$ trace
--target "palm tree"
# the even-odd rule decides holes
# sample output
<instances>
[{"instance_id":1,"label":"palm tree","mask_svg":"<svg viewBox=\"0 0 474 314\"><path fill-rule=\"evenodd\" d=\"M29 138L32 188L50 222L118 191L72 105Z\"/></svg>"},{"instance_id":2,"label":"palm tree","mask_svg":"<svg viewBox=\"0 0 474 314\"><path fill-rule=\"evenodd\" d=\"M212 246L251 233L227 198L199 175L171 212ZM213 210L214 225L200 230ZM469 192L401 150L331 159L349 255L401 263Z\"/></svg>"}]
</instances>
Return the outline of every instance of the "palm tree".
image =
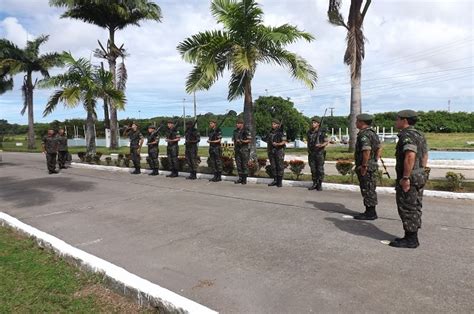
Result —
<instances>
[{"instance_id":1,"label":"palm tree","mask_svg":"<svg viewBox=\"0 0 474 314\"><path fill-rule=\"evenodd\" d=\"M351 81L351 97L349 130L350 135L349 150L354 152L357 134L357 129L355 126L356 116L362 112L361 97L361 68L365 53L365 38L363 34L363 22L368 9L372 0L367 0L362 10L363 0L351 0L348 20L346 24L340 11L340 7L342 0L329 0L329 4L328 17L331 24L345 27L347 31L346 42L347 40L347 46L344 57L344 63L350 67Z\"/></svg>"},{"instance_id":2,"label":"palm tree","mask_svg":"<svg viewBox=\"0 0 474 314\"><path fill-rule=\"evenodd\" d=\"M50 0L49 3L53 6L66 8L66 12L61 16L64 18L71 18L81 20L87 23L96 25L109 31L109 37L106 50L100 43L101 48L106 52L105 56L109 64L109 70L112 74L114 85L118 87L116 71L116 59L123 56L123 46L117 47L115 43L115 31L123 29L131 25L140 26L140 22L144 20L152 20L160 22L162 18L161 10L159 6L152 1L144 0L96 0L92 1L76 0ZM117 108L115 104L109 102L110 114L111 148L115 149L118 145L118 133Z\"/></svg>"},{"instance_id":3,"label":"palm tree","mask_svg":"<svg viewBox=\"0 0 474 314\"><path fill-rule=\"evenodd\" d=\"M208 90L228 68L231 72L228 96L229 102L244 95L244 120L252 135L252 141L250 145L252 158L256 158L254 106L252 99L252 80L259 63L271 63L286 67L290 70L291 75L304 83L310 88L314 88L317 78L316 72L308 62L298 55L285 49L286 45L293 43L300 39L310 42L314 39L311 34L299 30L295 26L286 24L276 27L267 26L263 24L263 11L255 0L213 0L211 4L211 11L217 22L223 26L223 30L217 30L201 32L186 39L176 47L185 60L195 65L188 77L185 90L189 93L199 90Z\"/></svg>"},{"instance_id":4,"label":"palm tree","mask_svg":"<svg viewBox=\"0 0 474 314\"><path fill-rule=\"evenodd\" d=\"M53 67L62 65L60 54L56 53L39 54L39 47L48 40L49 36L42 35L34 40L28 41L24 49L20 49L17 45L5 39L0 39L0 68L4 74L13 75L20 73L26 73L23 80L22 91L24 104L21 113L23 115L27 109L28 113L28 149L35 149L34 115L33 112L33 93L37 83L38 79L33 82L33 72L40 72L44 78L49 78L49 72L47 71Z\"/></svg>"},{"instance_id":5,"label":"palm tree","mask_svg":"<svg viewBox=\"0 0 474 314\"><path fill-rule=\"evenodd\" d=\"M117 108L122 109L126 101L125 94L114 86L112 74L99 67L94 67L88 60L81 58L76 60L70 53L64 53L63 60L68 67L67 71L63 74L51 77L40 82L40 88L47 88L60 87L51 96L43 112L43 116L46 116L53 112L59 103L63 103L65 107L72 108L79 106L82 103L87 113L86 126L86 143L88 155L94 155L96 151L94 126L96 119L96 107L98 99L105 99L113 101Z\"/></svg>"},{"instance_id":6,"label":"palm tree","mask_svg":"<svg viewBox=\"0 0 474 314\"><path fill-rule=\"evenodd\" d=\"M8 76L9 69L7 68L0 68L0 95L4 93L9 90L13 89L13 79L9 74Z\"/></svg>"}]
</instances>

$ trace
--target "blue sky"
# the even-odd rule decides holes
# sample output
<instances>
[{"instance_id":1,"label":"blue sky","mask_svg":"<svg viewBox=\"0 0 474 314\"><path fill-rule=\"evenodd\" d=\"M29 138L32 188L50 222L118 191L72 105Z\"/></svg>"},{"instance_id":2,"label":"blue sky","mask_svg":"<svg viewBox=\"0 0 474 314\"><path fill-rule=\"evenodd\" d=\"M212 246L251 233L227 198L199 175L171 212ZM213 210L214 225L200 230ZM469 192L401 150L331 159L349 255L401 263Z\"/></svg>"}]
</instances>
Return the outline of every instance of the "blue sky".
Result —
<instances>
[{"instance_id":1,"label":"blue sky","mask_svg":"<svg viewBox=\"0 0 474 314\"><path fill-rule=\"evenodd\" d=\"M366 57L363 66L362 100L363 110L372 113L410 108L421 110L447 110L449 99L451 111L474 111L473 2L469 0L379 0L372 2L365 21ZM117 43L123 43L130 55L126 60L129 77L127 92L128 103L125 111L119 113L120 118L130 117L141 118L162 115L182 115L183 98L187 114L192 114L192 95L185 94L184 83L191 66L182 61L175 48L184 38L203 30L219 28L209 12L209 0L165 0L157 2L163 10L163 23L147 22L140 27L130 27L117 34ZM345 45L345 33L343 28L329 25L326 15L328 0L261 0L265 14L265 23L272 25L291 23L313 34L317 38L313 43L299 42L289 48L304 57L318 70L319 82L314 90L309 90L300 83L292 80L286 69L265 65L259 66L253 84L254 98L266 94L292 98L298 110L309 116L322 113L326 107L334 107L334 115L345 115L349 114L350 92L348 69L342 62ZM42 52L69 50L76 56L90 58L95 63L100 62L90 55L97 45L97 40L106 41L107 33L98 27L69 19L59 19L62 9L50 8L47 0L0 0L0 36L23 46L27 40L42 34L50 34L50 40L44 46ZM198 113L214 112L221 113L229 109L241 112L243 99L230 103L226 100L228 74L209 90L197 93ZM15 89L0 96L0 118L16 123L26 124L27 118L19 114L22 107L20 87L22 78L19 74L15 79ZM83 118L85 114L82 108L68 109L61 107L44 119L41 114L52 90L37 90L34 97L35 121L42 122L72 118ZM350 0L343 2L343 12L347 14Z\"/></svg>"}]
</instances>

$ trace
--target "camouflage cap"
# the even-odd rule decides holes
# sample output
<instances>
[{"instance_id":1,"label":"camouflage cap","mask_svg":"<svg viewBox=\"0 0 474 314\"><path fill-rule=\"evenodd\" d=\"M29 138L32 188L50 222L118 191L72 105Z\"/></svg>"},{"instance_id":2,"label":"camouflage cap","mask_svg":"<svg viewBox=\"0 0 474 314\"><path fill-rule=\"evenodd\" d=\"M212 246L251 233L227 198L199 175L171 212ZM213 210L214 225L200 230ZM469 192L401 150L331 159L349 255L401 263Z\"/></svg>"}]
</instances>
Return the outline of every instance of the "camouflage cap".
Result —
<instances>
[{"instance_id":1,"label":"camouflage cap","mask_svg":"<svg viewBox=\"0 0 474 314\"><path fill-rule=\"evenodd\" d=\"M189 119L186 123L186 125L191 126L194 124L194 121L190 120Z\"/></svg>"},{"instance_id":2,"label":"camouflage cap","mask_svg":"<svg viewBox=\"0 0 474 314\"><path fill-rule=\"evenodd\" d=\"M278 124L278 126L281 122L277 119L272 119L272 123Z\"/></svg>"},{"instance_id":3,"label":"camouflage cap","mask_svg":"<svg viewBox=\"0 0 474 314\"><path fill-rule=\"evenodd\" d=\"M402 110L397 113L397 116L400 118L414 118L418 117L418 115L416 111L412 110Z\"/></svg>"},{"instance_id":4,"label":"camouflage cap","mask_svg":"<svg viewBox=\"0 0 474 314\"><path fill-rule=\"evenodd\" d=\"M175 123L174 120L169 119L167 122L168 123L174 124Z\"/></svg>"},{"instance_id":5,"label":"camouflage cap","mask_svg":"<svg viewBox=\"0 0 474 314\"><path fill-rule=\"evenodd\" d=\"M357 115L356 119L359 121L367 122L368 121L372 121L374 119L373 115L367 114L368 113L363 113L358 115Z\"/></svg>"},{"instance_id":6,"label":"camouflage cap","mask_svg":"<svg viewBox=\"0 0 474 314\"><path fill-rule=\"evenodd\" d=\"M208 122L213 123L217 124L217 119L213 118L214 119L210 119L210 121Z\"/></svg>"},{"instance_id":7,"label":"camouflage cap","mask_svg":"<svg viewBox=\"0 0 474 314\"><path fill-rule=\"evenodd\" d=\"M320 123L321 122L321 118L320 118L316 116L314 116L311 121L313 122L317 122Z\"/></svg>"},{"instance_id":8,"label":"camouflage cap","mask_svg":"<svg viewBox=\"0 0 474 314\"><path fill-rule=\"evenodd\" d=\"M155 129L157 128L153 125L149 125L148 128L149 129Z\"/></svg>"},{"instance_id":9,"label":"camouflage cap","mask_svg":"<svg viewBox=\"0 0 474 314\"><path fill-rule=\"evenodd\" d=\"M244 120L240 118L239 119L238 118L236 123L239 124L244 124Z\"/></svg>"}]
</instances>

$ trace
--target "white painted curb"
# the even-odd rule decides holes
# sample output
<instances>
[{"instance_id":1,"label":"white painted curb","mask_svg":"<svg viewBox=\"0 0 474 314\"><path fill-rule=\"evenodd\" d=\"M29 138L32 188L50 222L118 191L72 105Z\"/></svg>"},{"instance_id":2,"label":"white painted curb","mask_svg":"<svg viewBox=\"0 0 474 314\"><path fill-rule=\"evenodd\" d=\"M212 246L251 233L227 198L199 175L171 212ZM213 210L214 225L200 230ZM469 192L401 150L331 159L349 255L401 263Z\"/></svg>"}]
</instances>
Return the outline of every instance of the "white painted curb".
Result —
<instances>
[{"instance_id":1,"label":"white painted curb","mask_svg":"<svg viewBox=\"0 0 474 314\"><path fill-rule=\"evenodd\" d=\"M459 193L443 191L425 190L424 192L424 196L450 199L463 199L474 200L474 193ZM113 166L107 166L78 163L73 162L71 165L76 168L81 168L102 170L116 172L131 172L131 168L125 168ZM323 183L324 190L331 190L360 192L359 186L355 185L330 183ZM283 180L283 186L300 187L310 187L313 183L309 181L301 181ZM247 183L264 184L271 183L273 179L263 178L247 177ZM384 194L395 194L395 189L392 187L377 187L377 193ZM213 175L197 173L197 179L209 179L213 177ZM223 181L234 181L238 178L235 176L222 176ZM189 173L183 172L179 172L179 177L185 177L189 175ZM166 175L171 172L160 170L160 175ZM146 174L152 172L149 170L143 170L141 172Z\"/></svg>"},{"instance_id":2,"label":"white painted curb","mask_svg":"<svg viewBox=\"0 0 474 314\"><path fill-rule=\"evenodd\" d=\"M151 282L135 275L109 262L74 247L55 237L26 224L7 214L0 212L0 224L7 225L27 235L36 239L41 245L52 249L59 255L67 258L71 258L82 266L87 268L96 273L100 273L108 279L121 286L124 290L130 290L137 294L137 298L140 304L148 303L153 306L157 306L167 311L175 313L218 313L210 309Z\"/></svg>"}]
</instances>

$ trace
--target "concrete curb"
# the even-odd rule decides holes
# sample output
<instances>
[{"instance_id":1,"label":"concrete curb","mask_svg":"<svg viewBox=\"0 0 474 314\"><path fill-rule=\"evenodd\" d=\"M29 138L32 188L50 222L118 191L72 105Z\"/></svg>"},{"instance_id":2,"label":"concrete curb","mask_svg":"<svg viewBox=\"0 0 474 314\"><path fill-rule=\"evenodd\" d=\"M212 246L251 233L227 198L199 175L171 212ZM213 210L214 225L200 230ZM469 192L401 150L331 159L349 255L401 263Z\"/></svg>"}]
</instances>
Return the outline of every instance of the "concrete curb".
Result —
<instances>
[{"instance_id":1,"label":"concrete curb","mask_svg":"<svg viewBox=\"0 0 474 314\"><path fill-rule=\"evenodd\" d=\"M78 249L55 237L26 224L7 214L0 212L0 223L3 227L6 225L36 240L40 246L50 249L63 258L74 261L78 266L83 267L93 272L103 275L107 281L111 282L115 288L124 294L129 295L136 299L142 305L150 305L170 313L218 313L206 307L183 297L173 292L135 275L118 266Z\"/></svg>"},{"instance_id":2,"label":"concrete curb","mask_svg":"<svg viewBox=\"0 0 474 314\"><path fill-rule=\"evenodd\" d=\"M424 190L424 196L451 199L463 199L474 200L474 193L459 193L442 191L428 190ZM93 165L73 162L71 165L77 168L93 169L117 172L131 172L131 168L126 168L111 166ZM352 191L359 192L359 186L354 185L330 183L323 183L324 190ZM283 186L300 187L308 187L312 185L312 182L308 181L301 181L283 180ZM248 177L248 183L261 184L267 184L273 181L271 180L273 179L263 178ZM392 187L377 187L377 193L384 194L395 194L395 189ZM209 179L213 177L213 175L197 173L197 179ZM223 181L234 181L238 178L235 176L222 176ZM180 172L179 177L185 177L190 174L185 172ZM160 175L167 175L171 172L160 170ZM142 170L142 173L146 174L152 172L149 170Z\"/></svg>"}]
</instances>

